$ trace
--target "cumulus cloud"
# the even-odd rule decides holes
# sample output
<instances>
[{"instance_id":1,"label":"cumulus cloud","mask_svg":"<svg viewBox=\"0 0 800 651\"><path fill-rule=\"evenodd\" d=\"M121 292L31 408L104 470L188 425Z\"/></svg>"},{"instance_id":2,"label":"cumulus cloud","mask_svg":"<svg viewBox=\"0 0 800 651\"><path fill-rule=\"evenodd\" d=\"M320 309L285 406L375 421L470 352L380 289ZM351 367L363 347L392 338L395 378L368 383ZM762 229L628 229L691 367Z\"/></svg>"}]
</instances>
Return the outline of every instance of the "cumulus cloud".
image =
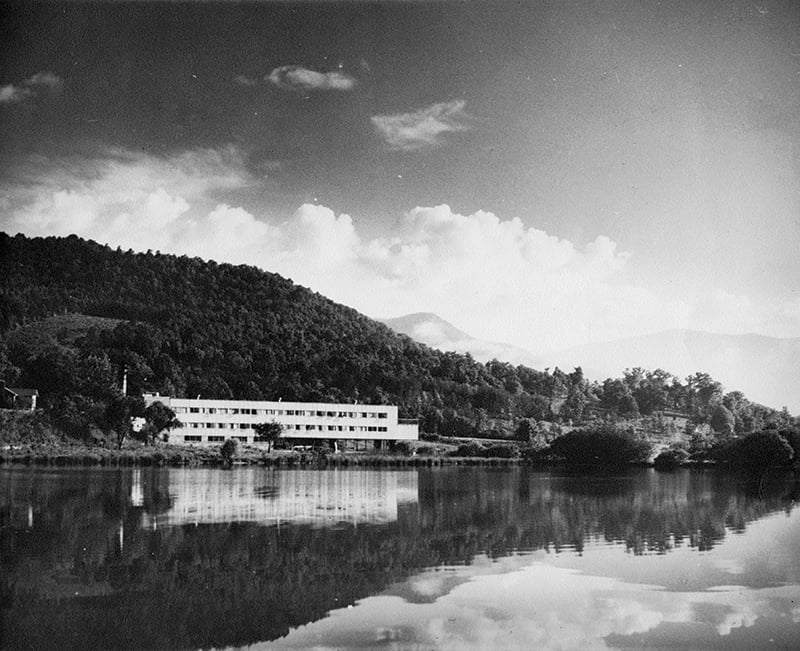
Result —
<instances>
[{"instance_id":1,"label":"cumulus cloud","mask_svg":"<svg viewBox=\"0 0 800 651\"><path fill-rule=\"evenodd\" d=\"M378 238L365 236L356 219L321 205L303 204L291 215L269 213L268 208L245 207L235 202L236 193L258 182L235 147L217 150L194 150L163 158L115 149L100 158L78 162L73 159L31 160L15 169L16 180L0 183L0 228L30 235L66 235L72 233L127 248L194 255L226 262L251 264L276 272L374 317L391 317L416 312L434 312L480 340L506 342L540 353L586 342L588 334L597 341L682 326L693 308L686 303L666 301L628 276L629 254L603 234L586 243L573 242L527 225L517 218L505 219L485 210L462 215L446 205L413 208ZM786 318L800 325L800 311L785 309ZM768 310L753 309L754 314L773 314ZM739 305L723 296L722 304Z\"/></svg>"},{"instance_id":2,"label":"cumulus cloud","mask_svg":"<svg viewBox=\"0 0 800 651\"><path fill-rule=\"evenodd\" d=\"M340 70L323 73L296 65L288 65L275 68L266 78L267 81L280 88L295 92L306 93L320 91L348 91L354 89L358 83L356 79Z\"/></svg>"},{"instance_id":3,"label":"cumulus cloud","mask_svg":"<svg viewBox=\"0 0 800 651\"><path fill-rule=\"evenodd\" d=\"M63 87L63 82L61 78L51 72L43 71L35 74L28 78L23 80L17 84L9 84L0 87L0 104L11 104L20 103L26 100L34 98L42 93L51 92L57 92Z\"/></svg>"},{"instance_id":4,"label":"cumulus cloud","mask_svg":"<svg viewBox=\"0 0 800 651\"><path fill-rule=\"evenodd\" d=\"M371 121L390 148L400 150L412 150L439 144L443 134L467 130L464 100L454 100L449 102L437 103L413 112L372 116Z\"/></svg>"}]
</instances>

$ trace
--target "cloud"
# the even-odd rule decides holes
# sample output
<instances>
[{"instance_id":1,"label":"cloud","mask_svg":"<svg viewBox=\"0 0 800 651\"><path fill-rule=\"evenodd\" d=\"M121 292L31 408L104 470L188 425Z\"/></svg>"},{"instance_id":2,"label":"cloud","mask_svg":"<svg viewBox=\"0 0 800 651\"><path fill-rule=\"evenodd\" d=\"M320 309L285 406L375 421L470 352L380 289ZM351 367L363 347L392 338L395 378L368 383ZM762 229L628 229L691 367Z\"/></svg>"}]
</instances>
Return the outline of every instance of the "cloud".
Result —
<instances>
[{"instance_id":1,"label":"cloud","mask_svg":"<svg viewBox=\"0 0 800 651\"><path fill-rule=\"evenodd\" d=\"M522 556L487 565L484 559L477 558L465 569L450 567L445 573L439 568L411 577L408 582L422 587L424 598L410 602L389 594L366 597L351 607L331 611L326 618L295 629L277 643L266 643L264 648L301 649L374 648L382 645L390 648L485 649L604 649L615 644L645 646L663 641L663 635L648 635L666 623L673 631L691 627L697 639L721 643L736 628L753 626L761 618L777 619L788 615L794 596L792 587L704 592L678 592L560 568Z\"/></svg>"},{"instance_id":2,"label":"cloud","mask_svg":"<svg viewBox=\"0 0 800 651\"><path fill-rule=\"evenodd\" d=\"M254 86L258 83L257 80L251 78L244 75L238 75L234 77L234 82L238 84L243 86L250 87Z\"/></svg>"},{"instance_id":3,"label":"cloud","mask_svg":"<svg viewBox=\"0 0 800 651\"><path fill-rule=\"evenodd\" d=\"M272 213L269 208L237 205L235 196L260 182L258 175L251 174L240 151L232 148L192 150L164 158L115 149L96 159L31 159L15 168L15 179L0 182L0 229L32 235L79 235L116 246L199 256L227 262L251 264L283 275L373 317L390 317L417 312L434 312L480 340L507 342L540 354L592 340L599 341L685 326L687 318L699 309L691 300L668 300L638 283L627 267L630 255L604 234L584 243L573 242L527 225L517 218L505 219L485 210L462 215L446 205L416 207L404 214L378 237L366 236L358 221L321 205L305 204L289 215ZM755 300L750 307L752 314L772 318L779 311L788 327L800 332L799 305L766 306ZM718 293L715 312L692 324L699 328L726 310L737 311L744 302ZM751 322L747 326L756 331L770 324Z\"/></svg>"},{"instance_id":4,"label":"cloud","mask_svg":"<svg viewBox=\"0 0 800 651\"><path fill-rule=\"evenodd\" d=\"M22 102L36 97L44 92L58 92L63 86L63 80L56 75L50 72L39 72L16 84L10 84L0 87L0 104L13 104Z\"/></svg>"},{"instance_id":5,"label":"cloud","mask_svg":"<svg viewBox=\"0 0 800 651\"><path fill-rule=\"evenodd\" d=\"M449 102L437 103L414 112L374 116L370 119L390 148L398 150L412 150L439 144L443 134L468 130L465 122L467 116L464 110L466 103L462 100L454 100Z\"/></svg>"},{"instance_id":6,"label":"cloud","mask_svg":"<svg viewBox=\"0 0 800 651\"><path fill-rule=\"evenodd\" d=\"M267 81L282 89L295 92L306 93L320 91L348 91L354 89L358 83L356 79L340 70L323 73L295 65L288 65L275 68L266 78Z\"/></svg>"}]
</instances>

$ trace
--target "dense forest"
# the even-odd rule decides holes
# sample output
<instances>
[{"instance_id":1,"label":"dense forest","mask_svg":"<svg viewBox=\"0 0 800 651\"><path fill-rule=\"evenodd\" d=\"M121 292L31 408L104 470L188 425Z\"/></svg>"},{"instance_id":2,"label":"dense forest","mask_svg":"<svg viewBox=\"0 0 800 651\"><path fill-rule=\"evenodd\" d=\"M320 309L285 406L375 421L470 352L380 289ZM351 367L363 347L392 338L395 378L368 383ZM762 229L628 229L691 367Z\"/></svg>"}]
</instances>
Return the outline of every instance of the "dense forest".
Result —
<instances>
[{"instance_id":1,"label":"dense forest","mask_svg":"<svg viewBox=\"0 0 800 651\"><path fill-rule=\"evenodd\" d=\"M389 403L399 404L401 417L419 418L423 432L445 435L511 436L532 431L538 422L581 422L590 417L608 420L648 417L670 408L690 415L693 423L709 423L716 431L751 432L769 425L784 427L795 423L790 415L752 403L739 392L729 392L704 372L680 379L662 370L633 369L601 383L588 381L580 370L536 370L495 360L483 365L467 355L434 350L278 275L249 266L236 266L193 258L116 249L72 236L63 239L0 235L0 378L9 386L36 387L40 393L40 405L54 417L59 426L73 436L86 436L90 429L108 427L110 406L119 397L123 368L127 369L129 395L150 391L186 397Z\"/></svg>"}]
</instances>

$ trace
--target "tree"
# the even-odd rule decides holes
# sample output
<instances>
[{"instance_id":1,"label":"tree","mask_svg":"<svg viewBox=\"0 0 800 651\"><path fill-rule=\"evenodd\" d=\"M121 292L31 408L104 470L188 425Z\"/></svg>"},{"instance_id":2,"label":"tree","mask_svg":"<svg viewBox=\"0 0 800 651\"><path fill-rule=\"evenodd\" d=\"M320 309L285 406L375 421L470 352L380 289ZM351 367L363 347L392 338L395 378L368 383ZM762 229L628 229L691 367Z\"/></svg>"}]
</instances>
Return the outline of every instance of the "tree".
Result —
<instances>
[{"instance_id":1,"label":"tree","mask_svg":"<svg viewBox=\"0 0 800 651\"><path fill-rule=\"evenodd\" d=\"M266 423L257 424L253 427L257 441L268 443L268 451L271 451L272 444L279 439L283 431L283 425L274 421Z\"/></svg>"},{"instance_id":2,"label":"tree","mask_svg":"<svg viewBox=\"0 0 800 651\"><path fill-rule=\"evenodd\" d=\"M794 451L791 445L775 430L764 430L760 432L752 433L738 440L721 452L721 458L732 466L756 474L763 473L771 469L788 466L794 456Z\"/></svg>"},{"instance_id":3,"label":"tree","mask_svg":"<svg viewBox=\"0 0 800 651\"><path fill-rule=\"evenodd\" d=\"M533 423L528 419L521 419L518 423L516 428L515 435L516 440L527 443L531 441L536 432L535 420Z\"/></svg>"},{"instance_id":4,"label":"tree","mask_svg":"<svg viewBox=\"0 0 800 651\"><path fill-rule=\"evenodd\" d=\"M549 449L555 456L562 457L568 465L580 465L613 467L645 461L650 457L653 446L632 433L608 426L604 426L593 430L574 430L554 440Z\"/></svg>"},{"instance_id":5,"label":"tree","mask_svg":"<svg viewBox=\"0 0 800 651\"><path fill-rule=\"evenodd\" d=\"M221 445L220 454L227 465L232 465L233 459L238 454L239 442L234 439L228 439Z\"/></svg>"},{"instance_id":6,"label":"tree","mask_svg":"<svg viewBox=\"0 0 800 651\"><path fill-rule=\"evenodd\" d=\"M144 416L146 423L142 431L144 443L153 442L161 433L182 426L172 409L166 406L161 401L156 401L146 408L144 412Z\"/></svg>"},{"instance_id":7,"label":"tree","mask_svg":"<svg viewBox=\"0 0 800 651\"><path fill-rule=\"evenodd\" d=\"M720 403L714 410L710 420L710 424L713 430L718 433L724 435L730 435L734 432L735 424L735 419L730 410Z\"/></svg>"},{"instance_id":8,"label":"tree","mask_svg":"<svg viewBox=\"0 0 800 651\"><path fill-rule=\"evenodd\" d=\"M130 397L119 394L112 397L105 408L102 419L102 428L107 435L112 431L116 433L118 448L121 449L125 439L128 437L132 430L132 418L139 415L143 412L143 401L141 397Z\"/></svg>"}]
</instances>

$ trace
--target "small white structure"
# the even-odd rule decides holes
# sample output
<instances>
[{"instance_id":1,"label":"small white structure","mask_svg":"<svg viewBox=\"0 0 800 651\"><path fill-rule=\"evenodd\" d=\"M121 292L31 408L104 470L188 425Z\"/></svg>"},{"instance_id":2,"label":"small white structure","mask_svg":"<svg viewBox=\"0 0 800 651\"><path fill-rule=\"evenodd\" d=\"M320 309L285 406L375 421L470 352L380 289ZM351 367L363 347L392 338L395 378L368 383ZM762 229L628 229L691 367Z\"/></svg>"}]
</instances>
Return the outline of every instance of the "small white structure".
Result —
<instances>
[{"instance_id":1,"label":"small white structure","mask_svg":"<svg viewBox=\"0 0 800 651\"><path fill-rule=\"evenodd\" d=\"M160 402L174 411L182 426L170 431L169 442L206 445L219 445L227 439L234 439L249 445L267 445L267 441L260 441L253 428L257 424L273 422L279 423L283 430L281 437L300 443L331 442L357 448L359 442L364 442L364 448L370 441L373 447L379 449L391 442L402 440L419 440L417 421L400 422L398 418L398 406L380 405L195 399L173 398L156 394L144 394L145 406Z\"/></svg>"}]
</instances>

